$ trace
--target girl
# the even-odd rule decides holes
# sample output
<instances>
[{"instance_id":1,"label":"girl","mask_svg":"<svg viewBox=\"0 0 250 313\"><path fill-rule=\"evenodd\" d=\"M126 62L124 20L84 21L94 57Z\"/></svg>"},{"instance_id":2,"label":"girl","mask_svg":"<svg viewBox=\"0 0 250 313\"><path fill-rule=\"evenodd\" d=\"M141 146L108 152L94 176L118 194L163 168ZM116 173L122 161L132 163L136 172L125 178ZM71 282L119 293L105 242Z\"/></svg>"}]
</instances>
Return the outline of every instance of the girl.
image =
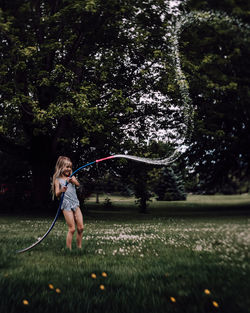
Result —
<instances>
[{"instance_id":1,"label":"girl","mask_svg":"<svg viewBox=\"0 0 250 313\"><path fill-rule=\"evenodd\" d=\"M80 184L74 176L70 177L72 173L72 162L68 157L60 156L57 161L55 168L55 172L53 176L52 187L52 192L58 199L64 191L64 197L63 202L61 208L63 212L66 222L68 226L68 231L66 239L66 245L71 251L72 245L72 241L75 230L75 223L77 227L77 246L80 250L82 246L83 222L83 218L82 213L79 206L79 201L77 197L76 190L75 186L79 186ZM67 188L65 185L67 180L68 183Z\"/></svg>"}]
</instances>

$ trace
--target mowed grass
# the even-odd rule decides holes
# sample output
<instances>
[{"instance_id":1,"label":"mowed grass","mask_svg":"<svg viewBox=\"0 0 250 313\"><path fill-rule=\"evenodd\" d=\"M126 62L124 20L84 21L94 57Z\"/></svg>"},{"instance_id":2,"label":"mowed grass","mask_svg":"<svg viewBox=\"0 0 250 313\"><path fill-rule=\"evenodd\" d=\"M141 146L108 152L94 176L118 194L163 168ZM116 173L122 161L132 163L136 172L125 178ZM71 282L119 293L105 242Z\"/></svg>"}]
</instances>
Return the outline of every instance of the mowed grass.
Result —
<instances>
[{"instance_id":1,"label":"mowed grass","mask_svg":"<svg viewBox=\"0 0 250 313\"><path fill-rule=\"evenodd\" d=\"M84 214L85 227L83 251L78 251L74 242L73 249L70 253L65 247L65 239L67 228L61 215L50 235L39 245L29 252L17 255L15 251L30 245L46 232L52 220L50 217L0 216L0 312L62 312L107 312L111 313L136 312L228 312L232 313L249 312L250 304L249 292L250 288L250 278L249 254L250 238L249 195L231 197L207 196L190 196L186 202L152 203L146 215L138 214L133 202L127 199L113 198L108 212L103 202L96 206L91 199L87 204L88 214Z\"/></svg>"}]
</instances>

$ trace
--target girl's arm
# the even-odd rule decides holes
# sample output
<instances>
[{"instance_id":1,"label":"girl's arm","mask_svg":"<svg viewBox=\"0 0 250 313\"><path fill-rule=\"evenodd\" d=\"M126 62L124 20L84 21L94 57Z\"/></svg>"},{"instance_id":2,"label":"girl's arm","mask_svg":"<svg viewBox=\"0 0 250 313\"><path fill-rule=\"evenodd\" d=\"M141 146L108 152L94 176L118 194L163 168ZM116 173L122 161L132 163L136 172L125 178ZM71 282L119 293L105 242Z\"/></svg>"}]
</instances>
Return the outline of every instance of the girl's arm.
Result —
<instances>
[{"instance_id":1,"label":"girl's arm","mask_svg":"<svg viewBox=\"0 0 250 313\"><path fill-rule=\"evenodd\" d=\"M77 185L75 186L80 186L80 184L76 178L77 177L73 176L72 177L68 179L68 182Z\"/></svg>"},{"instance_id":2,"label":"girl's arm","mask_svg":"<svg viewBox=\"0 0 250 313\"><path fill-rule=\"evenodd\" d=\"M58 180L56 178L55 183L55 194L58 199L64 191L65 193L67 189L67 188L66 186L62 186L60 189L60 184Z\"/></svg>"}]
</instances>

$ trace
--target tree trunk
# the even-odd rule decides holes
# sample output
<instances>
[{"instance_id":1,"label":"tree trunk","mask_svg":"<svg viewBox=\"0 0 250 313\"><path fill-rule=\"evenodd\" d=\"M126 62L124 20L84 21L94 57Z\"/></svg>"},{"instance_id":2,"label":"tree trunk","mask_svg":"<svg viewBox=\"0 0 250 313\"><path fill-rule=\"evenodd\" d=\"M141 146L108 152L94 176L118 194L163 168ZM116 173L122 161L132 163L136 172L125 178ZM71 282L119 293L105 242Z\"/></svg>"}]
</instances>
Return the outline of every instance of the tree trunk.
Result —
<instances>
[{"instance_id":1,"label":"tree trunk","mask_svg":"<svg viewBox=\"0 0 250 313\"><path fill-rule=\"evenodd\" d=\"M97 190L96 195L96 203L100 204L99 203L99 192Z\"/></svg>"},{"instance_id":2,"label":"tree trunk","mask_svg":"<svg viewBox=\"0 0 250 313\"><path fill-rule=\"evenodd\" d=\"M32 195L33 205L37 207L40 206L47 206L49 202L50 194L50 172L48 168L48 164L42 163L44 164L39 164L35 163L33 164L32 165L32 185L33 193Z\"/></svg>"},{"instance_id":3,"label":"tree trunk","mask_svg":"<svg viewBox=\"0 0 250 313\"><path fill-rule=\"evenodd\" d=\"M34 207L41 207L46 208L48 205L50 197L51 199L50 189L51 187L50 178L52 175L52 168L53 158L51 150L51 141L49 137L44 135L40 135L32 138L31 147L31 155L32 177L32 199Z\"/></svg>"},{"instance_id":4,"label":"tree trunk","mask_svg":"<svg viewBox=\"0 0 250 313\"><path fill-rule=\"evenodd\" d=\"M147 199L145 198L141 198L140 201L140 213L146 214L147 212Z\"/></svg>"}]
</instances>

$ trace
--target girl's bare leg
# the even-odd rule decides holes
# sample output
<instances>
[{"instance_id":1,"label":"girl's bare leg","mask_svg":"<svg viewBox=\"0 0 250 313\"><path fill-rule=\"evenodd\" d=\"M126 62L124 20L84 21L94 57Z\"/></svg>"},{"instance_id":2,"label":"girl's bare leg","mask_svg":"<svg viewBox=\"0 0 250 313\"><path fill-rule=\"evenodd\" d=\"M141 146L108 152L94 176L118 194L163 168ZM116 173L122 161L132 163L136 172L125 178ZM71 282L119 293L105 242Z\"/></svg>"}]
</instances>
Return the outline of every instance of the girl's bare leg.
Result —
<instances>
[{"instance_id":1,"label":"girl's bare leg","mask_svg":"<svg viewBox=\"0 0 250 313\"><path fill-rule=\"evenodd\" d=\"M74 216L77 227L77 238L76 236L77 243L77 247L80 248L82 247L82 243L83 227L83 218L82 213L79 207L77 207L74 213Z\"/></svg>"},{"instance_id":2,"label":"girl's bare leg","mask_svg":"<svg viewBox=\"0 0 250 313\"><path fill-rule=\"evenodd\" d=\"M63 212L66 222L68 226L68 231L66 239L66 245L71 251L72 247L72 241L75 230L75 222L74 215L72 211L63 210Z\"/></svg>"}]
</instances>

